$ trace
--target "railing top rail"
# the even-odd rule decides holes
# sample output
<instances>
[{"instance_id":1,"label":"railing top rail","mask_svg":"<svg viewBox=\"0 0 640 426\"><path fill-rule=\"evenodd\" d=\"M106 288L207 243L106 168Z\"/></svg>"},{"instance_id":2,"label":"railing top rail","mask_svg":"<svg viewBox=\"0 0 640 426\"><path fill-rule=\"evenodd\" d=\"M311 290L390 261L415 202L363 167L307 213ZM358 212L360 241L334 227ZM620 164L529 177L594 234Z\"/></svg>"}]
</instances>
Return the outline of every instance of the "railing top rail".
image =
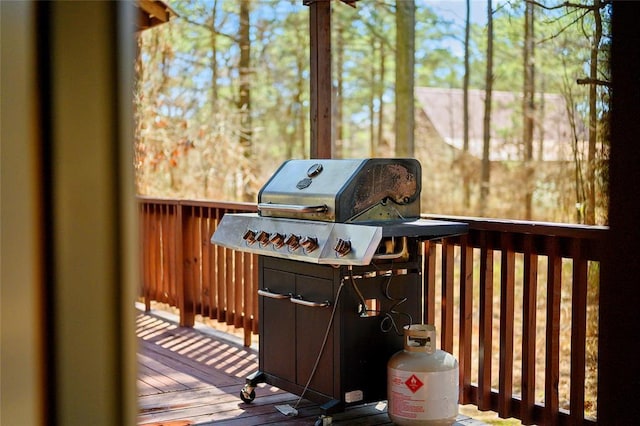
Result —
<instances>
[{"instance_id":1,"label":"railing top rail","mask_svg":"<svg viewBox=\"0 0 640 426\"><path fill-rule=\"evenodd\" d=\"M505 232L538 235L577 238L591 240L600 240L604 238L609 228L605 226L593 226L576 224L530 221L506 219L473 217L431 214L422 214L423 218L442 220L459 221L469 224L471 230L498 232ZM158 197L137 196L139 203L175 204L215 208L236 211L257 212L257 203L208 200L173 199Z\"/></svg>"},{"instance_id":2,"label":"railing top rail","mask_svg":"<svg viewBox=\"0 0 640 426\"><path fill-rule=\"evenodd\" d=\"M143 196L136 196L137 200L139 204L146 203L155 204L159 204L174 205L178 204L179 200L168 198L151 197Z\"/></svg>"},{"instance_id":3,"label":"railing top rail","mask_svg":"<svg viewBox=\"0 0 640 426\"><path fill-rule=\"evenodd\" d=\"M197 200L191 199L174 199L158 197L137 196L138 202L143 203L172 204L176 204L192 206L198 206L228 210L252 212L257 212L257 203L242 202L220 201L209 200L201 199Z\"/></svg>"},{"instance_id":4,"label":"railing top rail","mask_svg":"<svg viewBox=\"0 0 640 426\"><path fill-rule=\"evenodd\" d=\"M526 234L575 238L599 240L604 238L609 228L605 226L594 226L564 223L542 222L504 219L486 218L455 216L431 214L423 214L422 217L432 219L443 220L460 221L469 224L470 229L475 230Z\"/></svg>"}]
</instances>

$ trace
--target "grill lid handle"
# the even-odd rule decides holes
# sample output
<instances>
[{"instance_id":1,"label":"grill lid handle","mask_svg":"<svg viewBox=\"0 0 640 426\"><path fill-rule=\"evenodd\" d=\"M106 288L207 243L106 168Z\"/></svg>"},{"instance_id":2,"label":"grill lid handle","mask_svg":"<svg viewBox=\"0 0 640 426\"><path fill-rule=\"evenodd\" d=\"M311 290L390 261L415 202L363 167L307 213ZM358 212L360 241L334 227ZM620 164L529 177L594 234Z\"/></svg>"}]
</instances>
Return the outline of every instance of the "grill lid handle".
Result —
<instances>
[{"instance_id":1,"label":"grill lid handle","mask_svg":"<svg viewBox=\"0 0 640 426\"><path fill-rule=\"evenodd\" d=\"M271 211L289 213L322 213L328 211L328 206L324 204L322 205L307 206L303 205L282 204L270 203L258 203L258 211Z\"/></svg>"}]
</instances>

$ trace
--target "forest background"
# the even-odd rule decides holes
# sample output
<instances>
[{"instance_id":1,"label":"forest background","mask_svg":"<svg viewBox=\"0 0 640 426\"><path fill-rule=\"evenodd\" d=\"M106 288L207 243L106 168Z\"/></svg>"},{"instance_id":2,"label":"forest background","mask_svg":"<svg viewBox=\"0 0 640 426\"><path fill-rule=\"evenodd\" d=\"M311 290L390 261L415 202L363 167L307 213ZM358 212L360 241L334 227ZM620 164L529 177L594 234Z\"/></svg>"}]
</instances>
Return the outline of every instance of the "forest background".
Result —
<instances>
[{"instance_id":1,"label":"forest background","mask_svg":"<svg viewBox=\"0 0 640 426\"><path fill-rule=\"evenodd\" d=\"M394 157L408 145L423 167L422 211L431 213L606 225L609 81L608 47L609 43L608 2L599 0L492 1L360 0L352 7L340 1L332 1L333 114L334 158ZM168 24L140 33L136 93L136 151L137 191L142 196L255 202L258 190L284 160L309 157L309 12L301 0L196 0L167 2L180 15ZM442 133L433 113L439 106L414 96L422 90L435 88L468 101L447 117L463 137L455 143ZM561 108L565 139L550 141L545 132L550 98ZM410 112L401 115L400 88L411 82ZM396 59L408 53L415 61L408 73ZM544 151L558 149L569 154L545 159ZM481 108L470 104L470 93L480 93ZM407 115L414 135L402 133ZM506 121L498 122L502 110L509 110ZM498 105L498 99L514 99L509 105ZM473 144L481 144L477 155Z\"/></svg>"}]
</instances>

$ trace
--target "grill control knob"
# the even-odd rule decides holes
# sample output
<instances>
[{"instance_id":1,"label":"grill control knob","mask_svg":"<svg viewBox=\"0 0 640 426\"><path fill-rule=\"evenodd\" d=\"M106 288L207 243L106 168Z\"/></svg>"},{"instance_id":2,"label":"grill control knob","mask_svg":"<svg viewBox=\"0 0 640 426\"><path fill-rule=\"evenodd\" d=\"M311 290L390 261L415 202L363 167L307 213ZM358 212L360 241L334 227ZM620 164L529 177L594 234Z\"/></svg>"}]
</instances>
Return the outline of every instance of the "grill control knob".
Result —
<instances>
[{"instance_id":1,"label":"grill control knob","mask_svg":"<svg viewBox=\"0 0 640 426\"><path fill-rule=\"evenodd\" d=\"M311 178L316 176L322 172L323 168L322 164L318 163L314 163L307 171L307 176Z\"/></svg>"},{"instance_id":2,"label":"grill control knob","mask_svg":"<svg viewBox=\"0 0 640 426\"><path fill-rule=\"evenodd\" d=\"M351 250L351 242L348 240L338 239L334 249L338 256L342 257L349 253Z\"/></svg>"},{"instance_id":3,"label":"grill control knob","mask_svg":"<svg viewBox=\"0 0 640 426\"><path fill-rule=\"evenodd\" d=\"M300 240L300 245L305 249L307 253L310 253L314 251L314 250L318 248L318 245L317 238L307 236L307 237L302 238L301 242Z\"/></svg>"},{"instance_id":4,"label":"grill control knob","mask_svg":"<svg viewBox=\"0 0 640 426\"><path fill-rule=\"evenodd\" d=\"M255 239L263 245L267 245L269 242L270 234L264 231L260 231L257 235Z\"/></svg>"},{"instance_id":5,"label":"grill control knob","mask_svg":"<svg viewBox=\"0 0 640 426\"><path fill-rule=\"evenodd\" d=\"M284 244L284 237L281 233L276 233L271 236L270 241L276 248L281 248Z\"/></svg>"},{"instance_id":6,"label":"grill control knob","mask_svg":"<svg viewBox=\"0 0 640 426\"><path fill-rule=\"evenodd\" d=\"M285 244L293 251L297 250L300 246L300 237L294 234L290 234L285 241Z\"/></svg>"},{"instance_id":7,"label":"grill control knob","mask_svg":"<svg viewBox=\"0 0 640 426\"><path fill-rule=\"evenodd\" d=\"M248 245L251 245L255 243L256 241L256 235L255 231L251 230L247 230L245 234L243 235L242 239L245 240Z\"/></svg>"}]
</instances>

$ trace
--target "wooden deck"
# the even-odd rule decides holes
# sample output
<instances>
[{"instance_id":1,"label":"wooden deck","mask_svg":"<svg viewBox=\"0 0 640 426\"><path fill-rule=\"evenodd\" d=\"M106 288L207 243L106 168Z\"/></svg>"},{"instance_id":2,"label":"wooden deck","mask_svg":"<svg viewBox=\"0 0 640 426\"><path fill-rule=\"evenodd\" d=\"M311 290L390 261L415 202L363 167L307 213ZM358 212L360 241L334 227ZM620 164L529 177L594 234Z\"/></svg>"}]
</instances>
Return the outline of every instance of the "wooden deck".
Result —
<instances>
[{"instance_id":1,"label":"wooden deck","mask_svg":"<svg viewBox=\"0 0 640 426\"><path fill-rule=\"evenodd\" d=\"M241 338L216 331L205 326L192 328L180 327L169 315L139 312L137 317L138 355L138 399L139 409L138 424L149 426L228 425L259 425L268 424L313 425L322 413L318 405L303 399L299 403L297 417L287 417L276 410L275 406L285 404L296 406L300 397L262 383L256 390L256 399L250 404L243 403L238 396L247 375L257 370L258 354L255 347L243 347ZM330 419L333 424L352 425L392 425L386 413L386 402L349 408L343 413L336 414ZM477 426L485 424L461 414L456 424Z\"/></svg>"}]
</instances>

